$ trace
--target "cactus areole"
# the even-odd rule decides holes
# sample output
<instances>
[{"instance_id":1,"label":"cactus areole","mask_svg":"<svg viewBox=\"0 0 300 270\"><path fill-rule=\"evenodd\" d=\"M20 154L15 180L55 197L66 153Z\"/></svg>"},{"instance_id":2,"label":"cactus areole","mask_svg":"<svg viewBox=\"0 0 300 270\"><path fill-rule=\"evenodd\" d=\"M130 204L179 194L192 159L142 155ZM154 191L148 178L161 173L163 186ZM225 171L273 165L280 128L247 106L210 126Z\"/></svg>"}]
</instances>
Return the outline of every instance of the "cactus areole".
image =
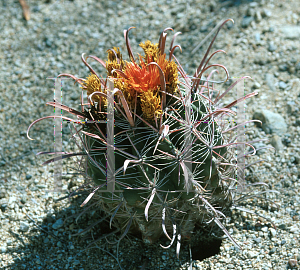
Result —
<instances>
[{"instance_id":1,"label":"cactus areole","mask_svg":"<svg viewBox=\"0 0 300 270\"><path fill-rule=\"evenodd\" d=\"M208 57L209 52L218 33L222 26L231 19L227 19L219 28L199 66L193 76L187 75L173 53L175 49L181 49L180 45L174 45L175 38L179 33L174 34L169 50L165 49L167 33L172 28L166 28L161 34L157 45L147 41L139 45L144 51L143 55L134 55L131 48L128 37L129 32L133 27L124 31L125 40L129 58L127 62L117 47L109 49L107 61L103 61L95 56L82 56L82 60L92 73L84 80L69 74L58 75L73 78L87 94L87 104L83 104L83 94L81 103L82 111L78 111L56 102L46 103L67 111L77 116L77 120L71 119L81 143L86 162L83 169L88 179L93 179L94 190L83 203L84 206L92 197L98 200L100 209L107 213L107 219L111 227L117 228L123 238L127 233L142 238L145 243L155 243L162 235L170 240L169 248L175 241L180 248L180 242L193 238L195 226L204 228L215 224L233 241L223 225L227 213L233 202L233 193L238 180L236 175L237 165L235 151L236 137L229 135L233 127L225 123L235 113L229 108L237 104L238 100L220 108L219 101L237 82L222 93L215 89L215 83L222 83L211 80L217 68L222 69L226 75L224 82L230 77L227 70L223 65L209 63L213 55L225 51L219 50ZM100 77L87 62L91 57L106 69L106 78ZM257 93L251 93L241 99L251 97ZM80 124L82 128L78 130L75 124Z\"/></svg>"}]
</instances>

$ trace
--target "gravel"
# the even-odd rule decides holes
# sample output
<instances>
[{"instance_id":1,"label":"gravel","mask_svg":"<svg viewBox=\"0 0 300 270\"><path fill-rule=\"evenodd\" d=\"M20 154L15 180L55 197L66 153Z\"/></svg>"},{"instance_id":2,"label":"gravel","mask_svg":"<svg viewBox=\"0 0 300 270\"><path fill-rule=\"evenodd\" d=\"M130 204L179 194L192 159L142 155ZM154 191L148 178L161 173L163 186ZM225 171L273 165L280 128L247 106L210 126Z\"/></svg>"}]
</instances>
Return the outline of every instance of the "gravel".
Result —
<instances>
[{"instance_id":1,"label":"gravel","mask_svg":"<svg viewBox=\"0 0 300 270\"><path fill-rule=\"evenodd\" d=\"M83 236L73 235L91 225L100 213L93 208L77 220L71 216L82 211L80 207L86 195L64 200L57 200L68 195L68 191L54 192L53 164L40 166L47 158L36 154L42 151L53 151L53 119L40 122L29 132L34 141L27 140L26 131L29 125L38 118L53 114L53 108L44 104L53 100L54 77L61 73L70 73L81 77L88 76L88 71L79 58L82 53L93 54L105 60L107 49L117 45L125 53L123 30L135 25L129 36L133 52L141 52L137 44L148 39L157 43L160 32L168 26L181 33L176 41L181 45L183 52L175 52L185 70L190 74L197 68L208 45L208 40L192 55L191 52L217 24L222 19L233 18L236 24L229 23L220 32L213 49L224 49L228 54L218 54L211 61L226 65L233 80L248 74L254 79L245 81L245 92L258 91L259 95L246 102L246 119L251 119L257 110L268 110L281 116L287 126L285 134L266 134L260 126L250 125L252 131L246 134L249 141L265 138L271 141L277 151L263 150L259 157L265 160L246 171L246 179L250 182L262 182L279 193L267 193L259 197L252 197L239 205L258 214L257 216L234 208L227 222L227 228L236 241L243 247L238 251L229 239L224 239L217 253L202 260L194 254L193 269L275 269L298 268L300 260L299 226L300 208L300 127L299 123L300 101L300 55L299 50L300 16L297 1L260 1L250 3L246 1L168 1L164 3L156 1L101 1L94 0L80 1L30 0L31 18L27 23L22 16L22 11L18 1L0 1L0 142L0 269L119 269L118 261L123 269L187 269L189 262L189 250L183 247L178 261L175 255L175 247L165 250L158 246L145 248L139 241L124 239L118 247L108 244L103 238L93 248L87 249L88 244L104 232L103 228L97 228ZM64 160L63 190L74 190L84 183L83 179L75 175L74 162ZM62 102L79 110L80 88L70 81L64 80ZM64 122L63 143L64 151L74 151L76 146L69 138L67 124ZM231 102L236 95L233 90L225 100L225 104ZM92 64L99 73L103 72L100 65ZM251 157L248 162L255 162L257 157ZM271 147L270 142L264 142L265 146Z\"/></svg>"}]
</instances>

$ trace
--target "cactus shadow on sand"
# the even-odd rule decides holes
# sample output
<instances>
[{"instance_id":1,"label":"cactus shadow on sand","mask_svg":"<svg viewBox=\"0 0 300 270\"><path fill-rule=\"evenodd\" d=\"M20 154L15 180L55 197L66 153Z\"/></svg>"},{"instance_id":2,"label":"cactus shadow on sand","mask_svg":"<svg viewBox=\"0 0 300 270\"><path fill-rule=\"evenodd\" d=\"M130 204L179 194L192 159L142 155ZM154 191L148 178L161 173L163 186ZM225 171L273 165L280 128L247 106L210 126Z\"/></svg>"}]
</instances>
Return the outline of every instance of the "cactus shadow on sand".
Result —
<instances>
[{"instance_id":1,"label":"cactus shadow on sand","mask_svg":"<svg viewBox=\"0 0 300 270\"><path fill-rule=\"evenodd\" d=\"M76 217L83 211L80 205L85 199L87 195L80 195L73 198L68 202L66 196L60 196L65 199L60 202L63 210L56 210L50 214L44 217L42 222L36 222L28 216L27 220L30 225L28 232L22 232L13 228L9 232L19 244L17 248L7 248L6 252L13 255L14 262L9 265L7 269L55 269L51 267L53 261L60 261L61 269L92 269L98 263L98 269L110 269L104 266L103 261L107 261L104 257L114 262L115 269L157 269L163 264L162 257L170 257L163 269L178 269L183 265L190 265L190 252L188 246L183 245L181 249L179 260L176 256L175 246L165 250L160 247L159 243L166 246L168 241L165 237L161 237L158 242L152 245L146 245L140 239L133 237L122 239L119 246L108 244L104 238L86 249L87 246L100 237L113 231L114 230L109 228L109 224L103 224L100 226L93 226L88 232L83 235L75 236L68 236L77 233L90 226L96 221L102 219L105 214L95 208L91 208L87 215L82 215L76 224ZM200 261L216 254L220 251L220 246L223 240L202 238L200 242L194 241L191 247L192 259ZM57 229L52 227L58 220L63 220L64 222L61 227ZM111 240L119 238L121 234L116 234ZM70 206L64 207L65 203ZM89 258L90 262L85 260Z\"/></svg>"}]
</instances>

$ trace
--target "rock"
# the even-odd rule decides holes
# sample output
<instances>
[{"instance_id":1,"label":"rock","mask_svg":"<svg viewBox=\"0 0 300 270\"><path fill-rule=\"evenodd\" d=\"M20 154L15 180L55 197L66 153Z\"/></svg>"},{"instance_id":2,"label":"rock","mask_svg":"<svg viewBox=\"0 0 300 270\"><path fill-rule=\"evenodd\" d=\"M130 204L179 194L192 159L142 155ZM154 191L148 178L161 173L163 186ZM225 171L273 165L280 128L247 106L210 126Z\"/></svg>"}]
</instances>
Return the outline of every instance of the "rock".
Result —
<instances>
[{"instance_id":1,"label":"rock","mask_svg":"<svg viewBox=\"0 0 300 270\"><path fill-rule=\"evenodd\" d=\"M287 25L280 27L280 29L284 37L284 38L291 39L299 39L300 37L300 26L290 25Z\"/></svg>"},{"instance_id":2,"label":"rock","mask_svg":"<svg viewBox=\"0 0 300 270\"><path fill-rule=\"evenodd\" d=\"M260 22L262 20L262 16L260 11L258 9L255 13L255 16L256 22Z\"/></svg>"},{"instance_id":3,"label":"rock","mask_svg":"<svg viewBox=\"0 0 300 270\"><path fill-rule=\"evenodd\" d=\"M8 203L10 205L11 205L18 200L17 199L15 196L11 196L10 198L9 196Z\"/></svg>"},{"instance_id":4,"label":"rock","mask_svg":"<svg viewBox=\"0 0 300 270\"><path fill-rule=\"evenodd\" d=\"M260 89L261 87L261 86L258 82L254 82L253 87L251 88L256 89Z\"/></svg>"},{"instance_id":5,"label":"rock","mask_svg":"<svg viewBox=\"0 0 300 270\"><path fill-rule=\"evenodd\" d=\"M289 230L291 233L298 233L299 229L296 224L292 226L291 226Z\"/></svg>"},{"instance_id":6,"label":"rock","mask_svg":"<svg viewBox=\"0 0 300 270\"><path fill-rule=\"evenodd\" d=\"M253 251L249 251L247 255L249 259L251 259L257 257L258 253L259 252Z\"/></svg>"},{"instance_id":7,"label":"rock","mask_svg":"<svg viewBox=\"0 0 300 270\"><path fill-rule=\"evenodd\" d=\"M249 6L252 7L257 7L258 5L258 3L256 2L253 2L249 3Z\"/></svg>"},{"instance_id":8,"label":"rock","mask_svg":"<svg viewBox=\"0 0 300 270\"><path fill-rule=\"evenodd\" d=\"M70 134L70 128L67 126L66 126L62 128L62 134L66 134L66 135Z\"/></svg>"},{"instance_id":9,"label":"rock","mask_svg":"<svg viewBox=\"0 0 300 270\"><path fill-rule=\"evenodd\" d=\"M293 115L298 115L299 111L299 108L295 102L296 101L288 101L287 104L287 110L288 114Z\"/></svg>"},{"instance_id":10,"label":"rock","mask_svg":"<svg viewBox=\"0 0 300 270\"><path fill-rule=\"evenodd\" d=\"M0 190L0 199L2 199L6 197L6 193L5 190Z\"/></svg>"},{"instance_id":11,"label":"rock","mask_svg":"<svg viewBox=\"0 0 300 270\"><path fill-rule=\"evenodd\" d=\"M272 237L275 237L276 235L276 230L273 228L269 228L269 230L271 234Z\"/></svg>"},{"instance_id":12,"label":"rock","mask_svg":"<svg viewBox=\"0 0 300 270\"><path fill-rule=\"evenodd\" d=\"M255 9L250 7L249 7L247 11L247 14L245 15L252 17L256 16L255 15Z\"/></svg>"},{"instance_id":13,"label":"rock","mask_svg":"<svg viewBox=\"0 0 300 270\"><path fill-rule=\"evenodd\" d=\"M21 200L20 200L22 204L25 204L27 201L27 194L23 194L21 197Z\"/></svg>"},{"instance_id":14,"label":"rock","mask_svg":"<svg viewBox=\"0 0 300 270\"><path fill-rule=\"evenodd\" d=\"M4 199L0 199L0 209L4 212L6 210L8 202L6 198L2 198Z\"/></svg>"},{"instance_id":15,"label":"rock","mask_svg":"<svg viewBox=\"0 0 300 270\"><path fill-rule=\"evenodd\" d=\"M62 227L64 222L63 223L63 218L62 220L61 218L57 220L52 226L53 229L57 229L61 227Z\"/></svg>"},{"instance_id":16,"label":"rock","mask_svg":"<svg viewBox=\"0 0 300 270\"><path fill-rule=\"evenodd\" d=\"M288 180L284 180L286 181L283 181L283 186L287 188L291 187L292 186L292 182Z\"/></svg>"},{"instance_id":17,"label":"rock","mask_svg":"<svg viewBox=\"0 0 300 270\"><path fill-rule=\"evenodd\" d=\"M279 88L284 90L287 86L287 84L285 82L281 81L278 83Z\"/></svg>"},{"instance_id":18,"label":"rock","mask_svg":"<svg viewBox=\"0 0 300 270\"><path fill-rule=\"evenodd\" d=\"M261 41L260 34L258 31L257 33L255 33L254 37L255 35L255 40L256 42L260 42ZM299 67L299 69L300 69L300 68Z\"/></svg>"},{"instance_id":19,"label":"rock","mask_svg":"<svg viewBox=\"0 0 300 270\"><path fill-rule=\"evenodd\" d=\"M271 17L272 13L271 11L267 9L263 9L262 12L262 16L265 17Z\"/></svg>"},{"instance_id":20,"label":"rock","mask_svg":"<svg viewBox=\"0 0 300 270\"><path fill-rule=\"evenodd\" d=\"M294 72L295 74L295 67L291 66L288 68L289 73L293 74Z\"/></svg>"},{"instance_id":21,"label":"rock","mask_svg":"<svg viewBox=\"0 0 300 270\"><path fill-rule=\"evenodd\" d=\"M253 238L253 241L257 244L259 244L261 242L261 238L260 237L256 238L257 237Z\"/></svg>"},{"instance_id":22,"label":"rock","mask_svg":"<svg viewBox=\"0 0 300 270\"><path fill-rule=\"evenodd\" d=\"M32 178L32 175L28 174L26 174L26 180L28 180Z\"/></svg>"},{"instance_id":23,"label":"rock","mask_svg":"<svg viewBox=\"0 0 300 270\"><path fill-rule=\"evenodd\" d=\"M47 47L51 47L53 43L53 42L50 38L46 38L45 43Z\"/></svg>"},{"instance_id":24,"label":"rock","mask_svg":"<svg viewBox=\"0 0 300 270\"><path fill-rule=\"evenodd\" d=\"M284 148L284 144L283 146L282 141L280 137L277 134L273 135L273 136L270 141L270 144L275 148L276 152L282 151Z\"/></svg>"},{"instance_id":25,"label":"rock","mask_svg":"<svg viewBox=\"0 0 300 270\"><path fill-rule=\"evenodd\" d=\"M21 78L23 79L27 79L31 78L32 74L31 75L29 71L24 71L26 72L22 73Z\"/></svg>"},{"instance_id":26,"label":"rock","mask_svg":"<svg viewBox=\"0 0 300 270\"><path fill-rule=\"evenodd\" d=\"M254 112L253 119L261 120L262 124L262 128L265 132L267 134L272 134L274 133L278 135L283 135L287 130L287 125L285 122L284 118L280 115L269 110L260 110L262 111L258 111ZM259 122L258 125L260 125Z\"/></svg>"},{"instance_id":27,"label":"rock","mask_svg":"<svg viewBox=\"0 0 300 270\"><path fill-rule=\"evenodd\" d=\"M250 16L245 16L242 21L241 24L241 25L243 28L247 28L254 19L254 17Z\"/></svg>"},{"instance_id":28,"label":"rock","mask_svg":"<svg viewBox=\"0 0 300 270\"><path fill-rule=\"evenodd\" d=\"M208 29L208 25L204 25L200 27L200 32L206 32Z\"/></svg>"},{"instance_id":29,"label":"rock","mask_svg":"<svg viewBox=\"0 0 300 270\"><path fill-rule=\"evenodd\" d=\"M225 251L229 251L230 249L230 245L229 244L225 244L224 247Z\"/></svg>"},{"instance_id":30,"label":"rock","mask_svg":"<svg viewBox=\"0 0 300 270\"><path fill-rule=\"evenodd\" d=\"M277 47L273 42L272 40L268 45L268 51L272 52L276 51Z\"/></svg>"},{"instance_id":31,"label":"rock","mask_svg":"<svg viewBox=\"0 0 300 270\"><path fill-rule=\"evenodd\" d=\"M270 26L268 30L270 32L274 32L275 30L276 29L272 26Z\"/></svg>"},{"instance_id":32,"label":"rock","mask_svg":"<svg viewBox=\"0 0 300 270\"><path fill-rule=\"evenodd\" d=\"M289 266L293 268L296 267L297 267L298 264L296 259L289 259L288 264L289 262Z\"/></svg>"},{"instance_id":33,"label":"rock","mask_svg":"<svg viewBox=\"0 0 300 270\"><path fill-rule=\"evenodd\" d=\"M29 229L29 224L27 222L21 221L20 224L19 230L23 232L27 232Z\"/></svg>"},{"instance_id":34,"label":"rock","mask_svg":"<svg viewBox=\"0 0 300 270\"><path fill-rule=\"evenodd\" d=\"M287 71L288 69L288 68L287 64L280 64L282 65L278 65L279 72L280 71Z\"/></svg>"},{"instance_id":35,"label":"rock","mask_svg":"<svg viewBox=\"0 0 300 270\"><path fill-rule=\"evenodd\" d=\"M35 186L38 187L36 188L43 189L47 187L45 184L39 184Z\"/></svg>"},{"instance_id":36,"label":"rock","mask_svg":"<svg viewBox=\"0 0 300 270\"><path fill-rule=\"evenodd\" d=\"M265 65L269 60L266 55L267 54L264 54L260 52L256 54L254 58L254 63L261 65Z\"/></svg>"},{"instance_id":37,"label":"rock","mask_svg":"<svg viewBox=\"0 0 300 270\"><path fill-rule=\"evenodd\" d=\"M275 91L275 78L273 74L271 74L267 73L265 76L265 78L266 82L269 87L271 91Z\"/></svg>"}]
</instances>

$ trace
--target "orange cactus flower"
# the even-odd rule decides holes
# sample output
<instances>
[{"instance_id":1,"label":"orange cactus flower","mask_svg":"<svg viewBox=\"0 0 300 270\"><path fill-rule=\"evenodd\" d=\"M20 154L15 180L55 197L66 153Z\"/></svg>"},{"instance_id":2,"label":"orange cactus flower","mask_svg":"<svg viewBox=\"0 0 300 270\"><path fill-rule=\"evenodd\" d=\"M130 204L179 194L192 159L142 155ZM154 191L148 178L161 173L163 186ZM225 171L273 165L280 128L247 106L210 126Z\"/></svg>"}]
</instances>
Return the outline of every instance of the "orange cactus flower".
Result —
<instances>
[{"instance_id":1,"label":"orange cactus flower","mask_svg":"<svg viewBox=\"0 0 300 270\"><path fill-rule=\"evenodd\" d=\"M140 62L140 66L135 62L128 62L125 67L124 74L128 77L122 80L127 82L133 89L139 93L148 92L146 91L157 89L158 86L160 86L160 81L159 70L157 66L153 65L148 66L143 60L141 56L139 56ZM163 71L168 63L165 59L165 55L161 55L158 59L157 63Z\"/></svg>"}]
</instances>

